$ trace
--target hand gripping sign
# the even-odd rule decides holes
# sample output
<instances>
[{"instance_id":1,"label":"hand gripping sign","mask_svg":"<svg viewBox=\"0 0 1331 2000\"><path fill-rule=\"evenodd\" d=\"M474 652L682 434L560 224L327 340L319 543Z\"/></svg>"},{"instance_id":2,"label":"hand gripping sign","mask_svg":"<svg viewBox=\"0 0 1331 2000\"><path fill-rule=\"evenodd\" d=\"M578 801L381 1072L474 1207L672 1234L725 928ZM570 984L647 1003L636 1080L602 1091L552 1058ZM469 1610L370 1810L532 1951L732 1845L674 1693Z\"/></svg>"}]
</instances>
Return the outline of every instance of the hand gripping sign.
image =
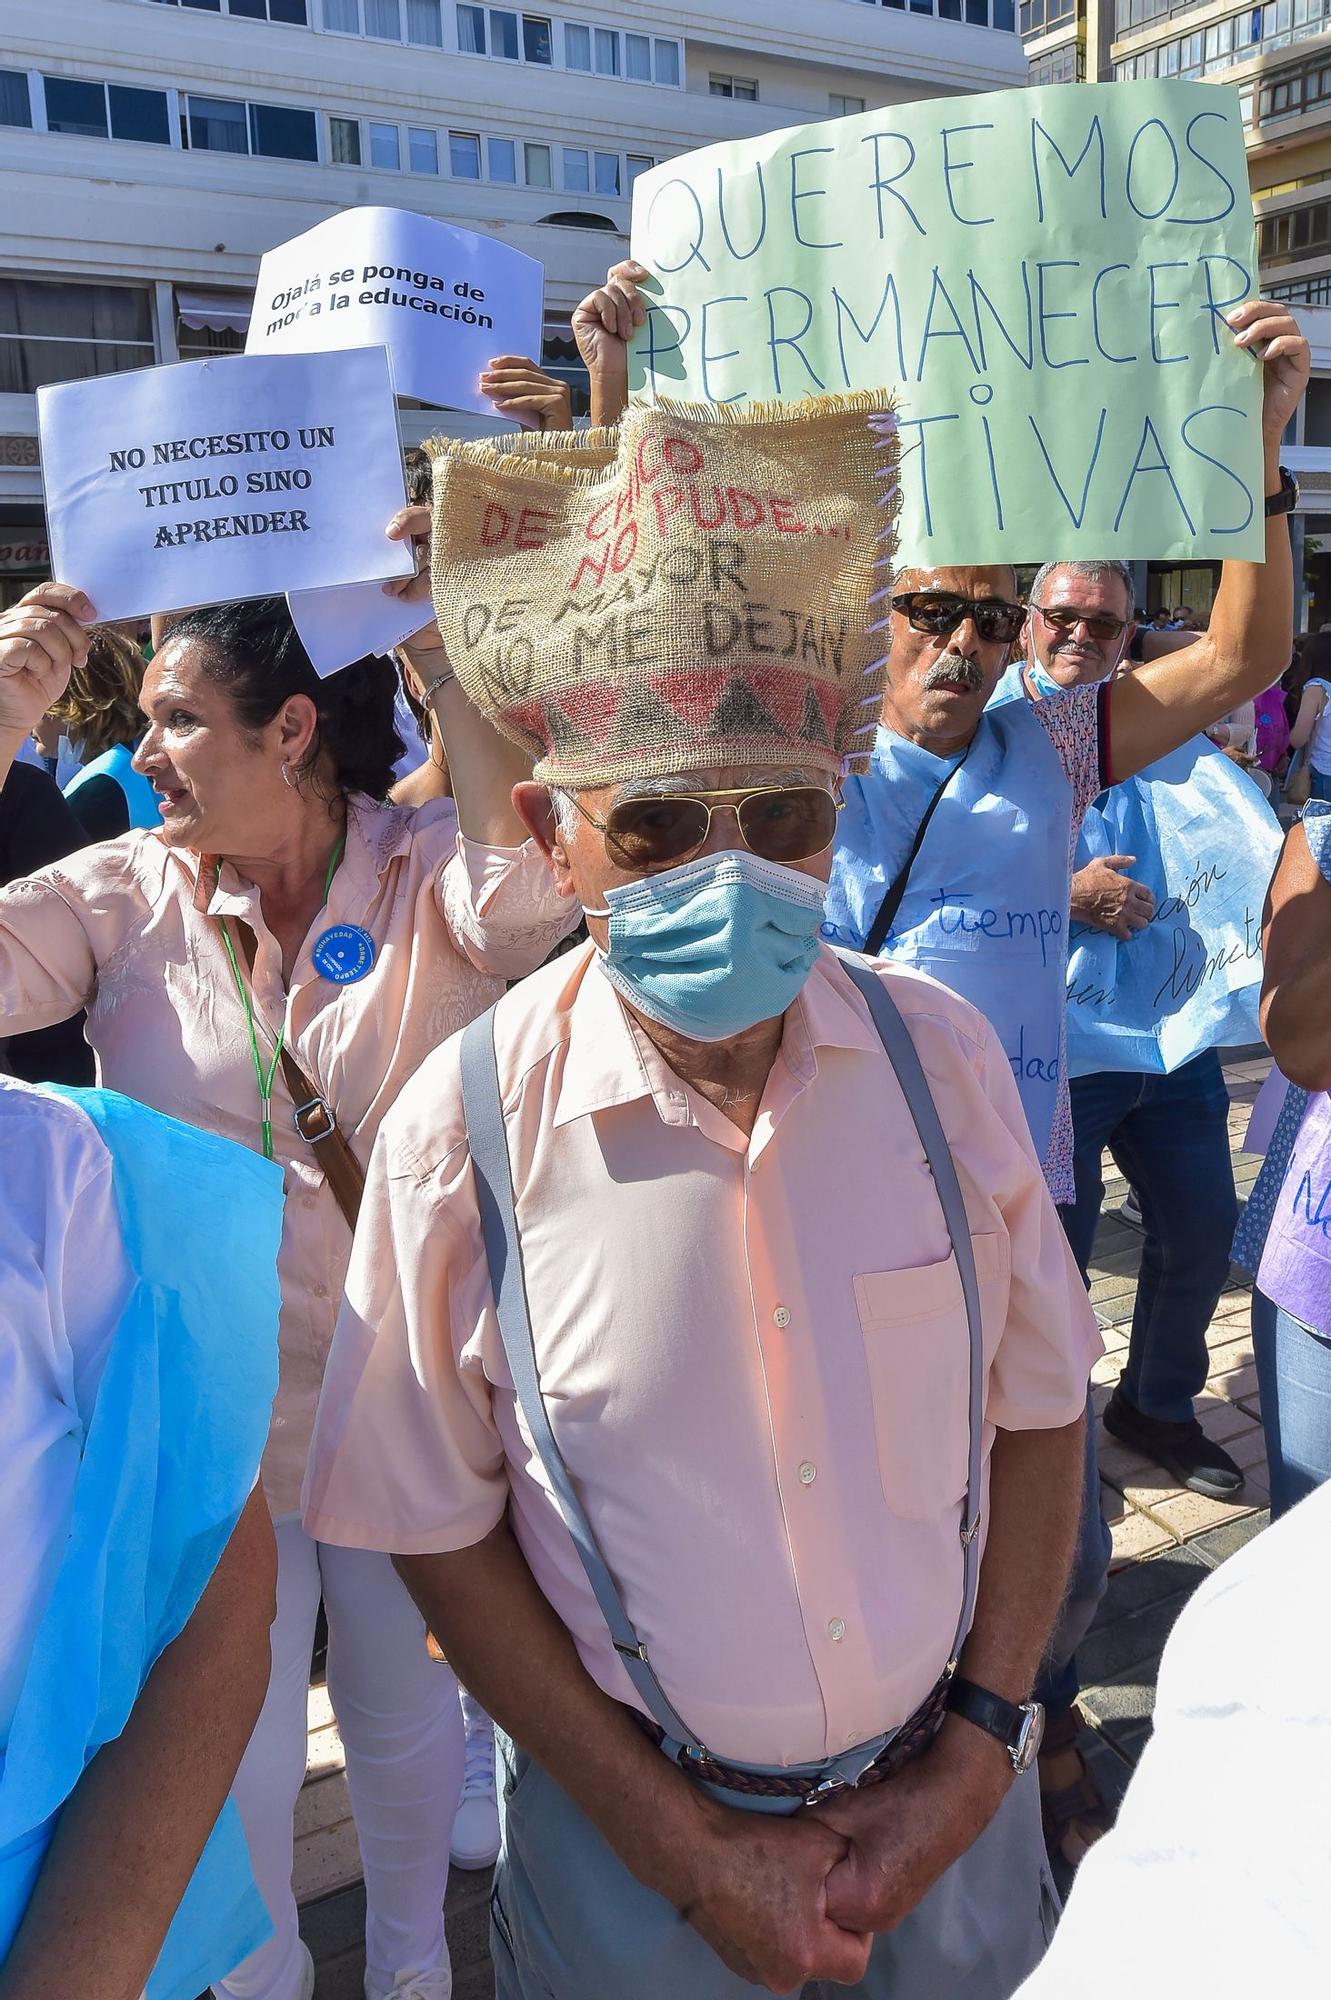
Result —
<instances>
[{"instance_id":1,"label":"hand gripping sign","mask_svg":"<svg viewBox=\"0 0 1331 2000\"><path fill-rule=\"evenodd\" d=\"M83 589L102 621L411 573L411 550L385 539L385 525L405 501L403 466L387 355L380 347L319 356L233 356L135 371L38 389L38 420L54 575Z\"/></svg>"},{"instance_id":2,"label":"hand gripping sign","mask_svg":"<svg viewBox=\"0 0 1331 2000\"><path fill-rule=\"evenodd\" d=\"M1255 290L1255 243L1238 92L1209 84L1151 83L1033 89L911 103L686 154L640 177L634 188L632 248L658 286L630 360L634 399L735 403L886 386L901 406L902 550L934 563L1042 562L1050 557L1263 558L1260 368L1233 343L1223 315Z\"/></svg>"}]
</instances>

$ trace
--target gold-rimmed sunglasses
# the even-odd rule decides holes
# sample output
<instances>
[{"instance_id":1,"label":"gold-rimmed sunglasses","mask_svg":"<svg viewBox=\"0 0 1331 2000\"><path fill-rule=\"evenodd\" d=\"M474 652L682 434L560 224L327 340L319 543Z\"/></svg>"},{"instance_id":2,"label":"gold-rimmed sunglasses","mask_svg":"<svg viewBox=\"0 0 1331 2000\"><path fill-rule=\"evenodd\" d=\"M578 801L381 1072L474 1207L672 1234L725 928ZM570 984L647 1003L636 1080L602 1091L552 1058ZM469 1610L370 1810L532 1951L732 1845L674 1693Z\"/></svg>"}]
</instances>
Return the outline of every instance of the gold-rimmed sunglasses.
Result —
<instances>
[{"instance_id":1,"label":"gold-rimmed sunglasses","mask_svg":"<svg viewBox=\"0 0 1331 2000\"><path fill-rule=\"evenodd\" d=\"M733 812L743 844L754 854L782 865L809 859L831 845L843 800L822 786L800 785L707 790L698 792L637 794L616 801L602 821L570 794L581 817L602 833L609 856L619 864L636 869L683 861L706 843L715 811Z\"/></svg>"}]
</instances>

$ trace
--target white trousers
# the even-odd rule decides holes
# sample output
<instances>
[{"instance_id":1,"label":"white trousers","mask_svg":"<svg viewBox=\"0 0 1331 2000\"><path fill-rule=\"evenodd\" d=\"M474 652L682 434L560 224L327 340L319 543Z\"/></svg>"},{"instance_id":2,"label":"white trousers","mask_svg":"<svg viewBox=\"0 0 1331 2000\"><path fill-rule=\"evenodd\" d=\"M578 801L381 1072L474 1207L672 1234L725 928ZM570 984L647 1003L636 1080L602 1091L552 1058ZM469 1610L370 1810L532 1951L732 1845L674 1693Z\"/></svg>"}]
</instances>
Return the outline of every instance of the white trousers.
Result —
<instances>
[{"instance_id":1,"label":"white trousers","mask_svg":"<svg viewBox=\"0 0 1331 2000\"><path fill-rule=\"evenodd\" d=\"M362 1861L367 1899L366 1964L380 1986L389 1986L399 1971L437 1968L446 1958L442 1909L448 1874L450 1837L462 1781L464 1740L457 1682L452 1671L427 1657L424 1622L387 1556L317 1543L293 1516L276 1524L278 1556L277 1614L271 1631L272 1673L269 1690L233 1787L256 1878L274 1926L274 1936L212 1990L226 2000L298 2000L303 1965L292 1885L294 1811L306 1770L309 1666L321 1594L328 1624L327 1684L345 1751L347 1777Z\"/></svg>"}]
</instances>

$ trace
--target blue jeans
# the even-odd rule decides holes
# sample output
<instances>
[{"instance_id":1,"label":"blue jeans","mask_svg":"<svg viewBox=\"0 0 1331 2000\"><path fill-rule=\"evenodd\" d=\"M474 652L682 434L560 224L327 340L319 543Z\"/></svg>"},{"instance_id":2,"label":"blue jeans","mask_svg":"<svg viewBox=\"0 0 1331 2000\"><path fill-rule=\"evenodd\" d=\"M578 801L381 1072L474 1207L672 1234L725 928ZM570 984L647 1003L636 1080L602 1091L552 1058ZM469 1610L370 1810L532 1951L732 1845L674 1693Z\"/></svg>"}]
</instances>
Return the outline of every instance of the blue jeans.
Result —
<instances>
[{"instance_id":1,"label":"blue jeans","mask_svg":"<svg viewBox=\"0 0 1331 2000\"><path fill-rule=\"evenodd\" d=\"M1076 1547L1065 1598L1032 1694L1053 1717L1071 1708L1081 1690L1075 1654L1092 1623L1106 1588L1113 1538L1101 1511L1095 1411L1088 1397L1083 1491Z\"/></svg>"},{"instance_id":2,"label":"blue jeans","mask_svg":"<svg viewBox=\"0 0 1331 2000\"><path fill-rule=\"evenodd\" d=\"M1268 1464L1272 1519L1279 1517L1331 1476L1331 1339L1309 1329L1254 1288L1251 1319Z\"/></svg>"},{"instance_id":3,"label":"blue jeans","mask_svg":"<svg viewBox=\"0 0 1331 2000\"><path fill-rule=\"evenodd\" d=\"M1331 800L1331 773L1324 773L1313 767L1310 774L1310 797L1320 800Z\"/></svg>"},{"instance_id":4,"label":"blue jeans","mask_svg":"<svg viewBox=\"0 0 1331 2000\"><path fill-rule=\"evenodd\" d=\"M1229 1272L1229 1249L1238 1216L1228 1137L1228 1096L1217 1053L1208 1050L1168 1076L1108 1071L1071 1080L1076 1203L1061 1211L1068 1239L1085 1278L1104 1192L1100 1157L1105 1146L1140 1198L1145 1236L1127 1361L1119 1387L1131 1405L1148 1416L1170 1422L1188 1421L1209 1370L1206 1331Z\"/></svg>"}]
</instances>

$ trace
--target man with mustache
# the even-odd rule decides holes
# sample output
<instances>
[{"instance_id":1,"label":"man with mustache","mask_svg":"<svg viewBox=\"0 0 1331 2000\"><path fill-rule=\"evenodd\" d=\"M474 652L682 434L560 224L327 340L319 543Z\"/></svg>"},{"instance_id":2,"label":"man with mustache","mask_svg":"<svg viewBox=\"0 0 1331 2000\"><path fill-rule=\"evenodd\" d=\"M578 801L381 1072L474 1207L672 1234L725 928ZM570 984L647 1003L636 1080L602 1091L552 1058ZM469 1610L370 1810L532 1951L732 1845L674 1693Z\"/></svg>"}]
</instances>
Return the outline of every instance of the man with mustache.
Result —
<instances>
[{"instance_id":1,"label":"man with mustache","mask_svg":"<svg viewBox=\"0 0 1331 2000\"><path fill-rule=\"evenodd\" d=\"M1110 680L1101 654L1093 684L1077 686L1091 646L1122 650L1129 640L1130 603L1112 580L1113 608L1047 597L1033 614L1055 692L1048 699L988 705L1026 623L1012 569L1005 566L905 567L896 576L884 628L887 686L869 771L847 779L823 934L832 942L916 965L980 1008L999 1032L1056 1202L1074 1202L1073 1137L1065 1054L1066 970L1074 853L1083 816L1100 792L1153 762L1262 689L1288 658L1292 629L1292 576L1287 519L1293 484L1278 462L1281 436L1307 385L1309 346L1284 306L1253 299L1228 315L1235 342L1264 363L1263 435L1267 518L1265 564L1226 562L1207 632L1124 678ZM1104 1586L1107 1540L1099 1515L1094 1425L1087 1424L1086 1516L1061 1628L1038 1690L1049 1716L1043 1765L1050 1846L1071 1867L1098 1830L1094 1789L1075 1752L1076 1645L1089 1627ZM1070 612L1092 611L1099 634Z\"/></svg>"}]
</instances>

